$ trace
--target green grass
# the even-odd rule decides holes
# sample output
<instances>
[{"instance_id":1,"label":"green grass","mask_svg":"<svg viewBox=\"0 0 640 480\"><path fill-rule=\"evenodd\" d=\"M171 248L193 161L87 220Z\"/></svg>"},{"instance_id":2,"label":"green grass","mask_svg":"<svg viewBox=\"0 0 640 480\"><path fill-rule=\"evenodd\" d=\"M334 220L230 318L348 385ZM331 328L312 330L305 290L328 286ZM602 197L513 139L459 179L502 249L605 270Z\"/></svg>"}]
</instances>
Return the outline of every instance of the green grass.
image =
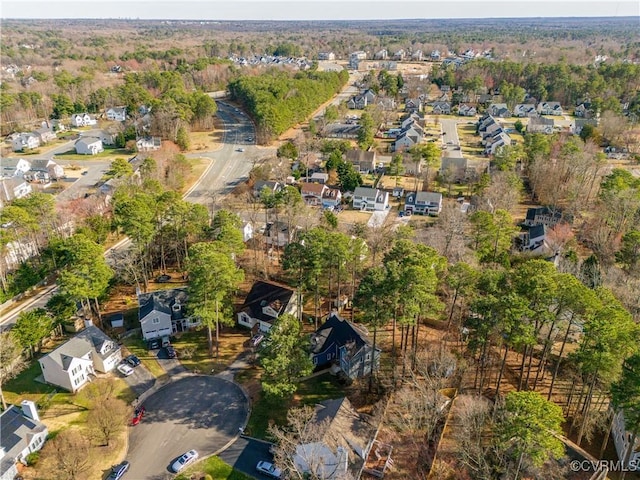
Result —
<instances>
[{"instance_id":1,"label":"green grass","mask_svg":"<svg viewBox=\"0 0 640 480\"><path fill-rule=\"evenodd\" d=\"M160 381L164 380L168 376L164 370L160 365L154 355L150 353L144 341L137 337L129 337L124 339L123 338L123 343L130 352L138 357L151 373L155 377Z\"/></svg>"},{"instance_id":2,"label":"green grass","mask_svg":"<svg viewBox=\"0 0 640 480\"><path fill-rule=\"evenodd\" d=\"M309 405L314 405L322 401L341 397L345 395L344 390L335 377L327 373L300 383L293 399L285 400L275 400L260 396L252 406L251 415L245 431L248 435L264 439L268 438L267 430L270 424L285 425L288 409L296 406Z\"/></svg>"},{"instance_id":3,"label":"green grass","mask_svg":"<svg viewBox=\"0 0 640 480\"><path fill-rule=\"evenodd\" d=\"M64 391L54 394L56 387L35 381L35 378L42 374L38 361L34 360L32 364L18 375L4 384L3 389L4 396L7 403L18 404L25 399L31 400L37 403L40 408L50 403L63 403L69 401L71 394Z\"/></svg>"},{"instance_id":4,"label":"green grass","mask_svg":"<svg viewBox=\"0 0 640 480\"><path fill-rule=\"evenodd\" d=\"M253 478L242 473L236 470L224 462L217 456L212 456L190 467L174 479L179 480L201 479L206 474L210 475L214 480L250 480Z\"/></svg>"},{"instance_id":5,"label":"green grass","mask_svg":"<svg viewBox=\"0 0 640 480\"><path fill-rule=\"evenodd\" d=\"M72 161L75 160L101 159L110 158L116 156L122 156L123 158L127 158L133 154L127 149L116 148L112 148L106 147L103 152L94 155L90 155L76 154L75 149L55 155L55 159L68 160Z\"/></svg>"},{"instance_id":6,"label":"green grass","mask_svg":"<svg viewBox=\"0 0 640 480\"><path fill-rule=\"evenodd\" d=\"M191 371L197 371L201 373L208 373L215 369L216 372L223 370L234 361L237 357L244 349L244 344L248 338L247 332L233 329L223 329L220 335L220 341L218 354L218 358L213 358L209 355L208 338L206 328L194 331L184 332L172 339L172 344L176 348L181 364Z\"/></svg>"}]
</instances>

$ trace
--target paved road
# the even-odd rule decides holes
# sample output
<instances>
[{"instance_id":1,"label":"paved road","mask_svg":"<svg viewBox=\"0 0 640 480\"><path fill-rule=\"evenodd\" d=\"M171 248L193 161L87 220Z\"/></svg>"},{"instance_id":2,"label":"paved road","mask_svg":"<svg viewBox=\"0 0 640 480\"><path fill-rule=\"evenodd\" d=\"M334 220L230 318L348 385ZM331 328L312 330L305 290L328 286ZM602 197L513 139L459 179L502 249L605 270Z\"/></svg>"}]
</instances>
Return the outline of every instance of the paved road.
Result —
<instances>
[{"instance_id":1,"label":"paved road","mask_svg":"<svg viewBox=\"0 0 640 480\"><path fill-rule=\"evenodd\" d=\"M211 376L188 376L167 384L144 401L146 413L142 422L134 427L130 427L129 448L126 460L132 464L126 478L134 479L159 480L173 478L169 468L178 456L190 449L196 449L201 456L212 454L230 442L237 434L240 427L244 425L248 414L248 402L238 386L222 379Z\"/></svg>"},{"instance_id":2,"label":"paved road","mask_svg":"<svg viewBox=\"0 0 640 480\"><path fill-rule=\"evenodd\" d=\"M272 461L273 457L269 451L270 443L250 438L240 437L230 447L220 454L221 459L236 469L253 477L261 480L270 478L256 471L257 462L261 460Z\"/></svg>"},{"instance_id":3,"label":"paved road","mask_svg":"<svg viewBox=\"0 0 640 480\"><path fill-rule=\"evenodd\" d=\"M152 387L155 383L156 379L145 366L142 364L134 368L134 373L124 378L125 381L138 396L140 395Z\"/></svg>"},{"instance_id":4,"label":"paved road","mask_svg":"<svg viewBox=\"0 0 640 480\"><path fill-rule=\"evenodd\" d=\"M460 147L460 144L457 129L457 120L453 119L441 119L440 122L443 135L442 136L442 146L443 154L449 157L462 158L462 152L460 149L456 149L453 147Z\"/></svg>"}]
</instances>

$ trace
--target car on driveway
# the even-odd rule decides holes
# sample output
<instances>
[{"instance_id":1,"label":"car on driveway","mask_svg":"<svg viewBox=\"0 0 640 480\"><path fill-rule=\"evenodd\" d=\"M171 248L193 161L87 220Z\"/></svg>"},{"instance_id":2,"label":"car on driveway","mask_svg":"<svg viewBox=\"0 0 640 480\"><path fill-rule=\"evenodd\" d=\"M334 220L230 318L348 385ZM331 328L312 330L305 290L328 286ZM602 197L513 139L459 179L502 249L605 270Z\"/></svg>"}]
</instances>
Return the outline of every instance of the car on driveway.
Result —
<instances>
[{"instance_id":1,"label":"car on driveway","mask_svg":"<svg viewBox=\"0 0 640 480\"><path fill-rule=\"evenodd\" d=\"M259 472L272 478L280 479L282 474L281 470L276 467L272 463L264 461L259 461L255 468Z\"/></svg>"},{"instance_id":2,"label":"car on driveway","mask_svg":"<svg viewBox=\"0 0 640 480\"><path fill-rule=\"evenodd\" d=\"M176 352L173 346L169 345L165 347L166 353L168 357L168 358L173 359L171 358L176 358Z\"/></svg>"},{"instance_id":3,"label":"car on driveway","mask_svg":"<svg viewBox=\"0 0 640 480\"><path fill-rule=\"evenodd\" d=\"M155 350L160 348L161 346L160 339L158 338L154 339L152 339L148 341L148 349L151 350Z\"/></svg>"},{"instance_id":4,"label":"car on driveway","mask_svg":"<svg viewBox=\"0 0 640 480\"><path fill-rule=\"evenodd\" d=\"M138 425L141 421L146 411L145 407L143 406L138 406L134 411L134 415L132 419L131 424L133 426Z\"/></svg>"},{"instance_id":5,"label":"car on driveway","mask_svg":"<svg viewBox=\"0 0 640 480\"><path fill-rule=\"evenodd\" d=\"M264 339L264 334L258 333L251 338L251 344L253 347L257 347Z\"/></svg>"},{"instance_id":6,"label":"car on driveway","mask_svg":"<svg viewBox=\"0 0 640 480\"><path fill-rule=\"evenodd\" d=\"M172 469L176 474L189 464L194 462L199 456L197 450L190 450L179 457L172 465Z\"/></svg>"},{"instance_id":7,"label":"car on driveway","mask_svg":"<svg viewBox=\"0 0 640 480\"><path fill-rule=\"evenodd\" d=\"M141 363L139 359L136 355L131 354L125 358L125 360L130 366L135 368L136 367L140 365Z\"/></svg>"},{"instance_id":8,"label":"car on driveway","mask_svg":"<svg viewBox=\"0 0 640 480\"><path fill-rule=\"evenodd\" d=\"M124 376L128 376L134 373L133 367L132 369L130 365L124 362L122 363L121 363L116 367L119 372Z\"/></svg>"},{"instance_id":9,"label":"car on driveway","mask_svg":"<svg viewBox=\"0 0 640 480\"><path fill-rule=\"evenodd\" d=\"M120 480L129 469L129 461L125 461L117 465L112 467L111 472L107 478L107 480Z\"/></svg>"}]
</instances>

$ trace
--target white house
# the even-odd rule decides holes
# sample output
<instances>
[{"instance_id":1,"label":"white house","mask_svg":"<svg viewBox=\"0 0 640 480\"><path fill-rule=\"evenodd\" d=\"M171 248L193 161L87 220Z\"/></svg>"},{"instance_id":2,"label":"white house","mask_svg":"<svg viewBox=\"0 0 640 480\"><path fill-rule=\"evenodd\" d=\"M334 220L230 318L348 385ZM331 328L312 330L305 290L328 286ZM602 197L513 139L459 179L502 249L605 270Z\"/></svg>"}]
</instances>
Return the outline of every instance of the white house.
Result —
<instances>
[{"instance_id":1,"label":"white house","mask_svg":"<svg viewBox=\"0 0 640 480\"><path fill-rule=\"evenodd\" d=\"M259 281L254 284L237 316L238 324L252 329L257 325L260 332L267 332L278 317L284 314L290 314L295 315L297 311L297 296L294 290L288 287L265 281Z\"/></svg>"},{"instance_id":2,"label":"white house","mask_svg":"<svg viewBox=\"0 0 640 480\"><path fill-rule=\"evenodd\" d=\"M31 166L29 173L35 172L39 172L46 173L50 178L55 180L60 179L65 177L64 168L51 159L44 159L42 160L33 160Z\"/></svg>"},{"instance_id":3,"label":"white house","mask_svg":"<svg viewBox=\"0 0 640 480\"><path fill-rule=\"evenodd\" d=\"M40 140L38 136L32 133L23 132L15 136L12 141L12 147L13 151L22 151L37 148L40 144Z\"/></svg>"},{"instance_id":4,"label":"white house","mask_svg":"<svg viewBox=\"0 0 640 480\"><path fill-rule=\"evenodd\" d=\"M121 121L121 122L126 120L126 107L123 106L119 107L113 107L106 110L106 116L108 120L115 121Z\"/></svg>"},{"instance_id":5,"label":"white house","mask_svg":"<svg viewBox=\"0 0 640 480\"><path fill-rule=\"evenodd\" d=\"M357 210L368 211L385 211L389 206L389 193L378 189L365 187L357 187L354 192L353 199L353 208Z\"/></svg>"},{"instance_id":6,"label":"white house","mask_svg":"<svg viewBox=\"0 0 640 480\"><path fill-rule=\"evenodd\" d=\"M47 355L38 360L45 380L48 383L59 386L74 393L91 380L90 376L94 376L96 371L106 373L114 369L122 358L120 346L97 327L89 324L85 329Z\"/></svg>"},{"instance_id":7,"label":"white house","mask_svg":"<svg viewBox=\"0 0 640 480\"><path fill-rule=\"evenodd\" d=\"M307 205L314 206L318 206L322 204L322 199L325 192L330 187L320 183L316 183L306 182L301 184L301 194L302 198Z\"/></svg>"},{"instance_id":8,"label":"white house","mask_svg":"<svg viewBox=\"0 0 640 480\"><path fill-rule=\"evenodd\" d=\"M17 462L26 464L26 459L29 454L40 450L45 443L48 433L47 427L41 422L34 402L27 400L23 400L20 408L12 405L0 414L0 480L13 480L18 477Z\"/></svg>"},{"instance_id":9,"label":"white house","mask_svg":"<svg viewBox=\"0 0 640 480\"><path fill-rule=\"evenodd\" d=\"M41 144L45 144L49 142L58 139L54 131L48 127L44 126L40 128L33 131L32 134L36 136L39 140Z\"/></svg>"},{"instance_id":10,"label":"white house","mask_svg":"<svg viewBox=\"0 0 640 480\"><path fill-rule=\"evenodd\" d=\"M616 414L613 421L612 434L619 460L623 461L629 456L629 465L636 465L636 470L640 470L640 435L635 436L635 440L634 445L631 445L631 441L634 436L631 431L626 429L624 411L620 410ZM629 455L629 450L631 448L631 452Z\"/></svg>"},{"instance_id":11,"label":"white house","mask_svg":"<svg viewBox=\"0 0 640 480\"><path fill-rule=\"evenodd\" d=\"M77 154L91 155L95 155L99 153L104 151L104 147L100 138L92 137L82 137L76 141L74 145Z\"/></svg>"},{"instance_id":12,"label":"white house","mask_svg":"<svg viewBox=\"0 0 640 480\"><path fill-rule=\"evenodd\" d=\"M138 295L139 309L139 318L142 334L144 341L171 335L178 332L186 331L200 324L199 320L189 317L186 312L185 306L188 299L187 290L183 288L172 289L152 292Z\"/></svg>"},{"instance_id":13,"label":"white house","mask_svg":"<svg viewBox=\"0 0 640 480\"><path fill-rule=\"evenodd\" d=\"M138 151L142 152L151 151L155 151L161 148L161 137L145 137L143 138L139 138L136 142L136 146Z\"/></svg>"},{"instance_id":14,"label":"white house","mask_svg":"<svg viewBox=\"0 0 640 480\"><path fill-rule=\"evenodd\" d=\"M31 193L32 189L31 185L22 178L15 177L13 178L0 178L0 206L4 206L8 202L15 199L25 197Z\"/></svg>"},{"instance_id":15,"label":"white house","mask_svg":"<svg viewBox=\"0 0 640 480\"><path fill-rule=\"evenodd\" d=\"M31 162L21 158L19 159L3 158L0 164L0 177L23 177L31 168Z\"/></svg>"},{"instance_id":16,"label":"white house","mask_svg":"<svg viewBox=\"0 0 640 480\"><path fill-rule=\"evenodd\" d=\"M88 113L78 113L72 115L71 120L71 124L75 127L79 127L92 126L97 124L97 120L89 115Z\"/></svg>"}]
</instances>

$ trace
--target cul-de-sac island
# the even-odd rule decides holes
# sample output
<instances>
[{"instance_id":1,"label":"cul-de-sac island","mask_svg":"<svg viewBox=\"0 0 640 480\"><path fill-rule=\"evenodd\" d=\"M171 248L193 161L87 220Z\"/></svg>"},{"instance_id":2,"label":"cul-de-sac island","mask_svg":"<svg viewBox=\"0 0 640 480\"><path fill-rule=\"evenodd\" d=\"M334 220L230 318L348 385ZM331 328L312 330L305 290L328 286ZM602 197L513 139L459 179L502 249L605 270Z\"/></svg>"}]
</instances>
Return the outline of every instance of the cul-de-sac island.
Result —
<instances>
[{"instance_id":1,"label":"cul-de-sac island","mask_svg":"<svg viewBox=\"0 0 640 480\"><path fill-rule=\"evenodd\" d=\"M634 479L640 470L640 47L638 16L599 18L299 21L129 20L2 20L0 107L2 141L0 163L0 480L118 480L205 479L414 480Z\"/></svg>"}]
</instances>

